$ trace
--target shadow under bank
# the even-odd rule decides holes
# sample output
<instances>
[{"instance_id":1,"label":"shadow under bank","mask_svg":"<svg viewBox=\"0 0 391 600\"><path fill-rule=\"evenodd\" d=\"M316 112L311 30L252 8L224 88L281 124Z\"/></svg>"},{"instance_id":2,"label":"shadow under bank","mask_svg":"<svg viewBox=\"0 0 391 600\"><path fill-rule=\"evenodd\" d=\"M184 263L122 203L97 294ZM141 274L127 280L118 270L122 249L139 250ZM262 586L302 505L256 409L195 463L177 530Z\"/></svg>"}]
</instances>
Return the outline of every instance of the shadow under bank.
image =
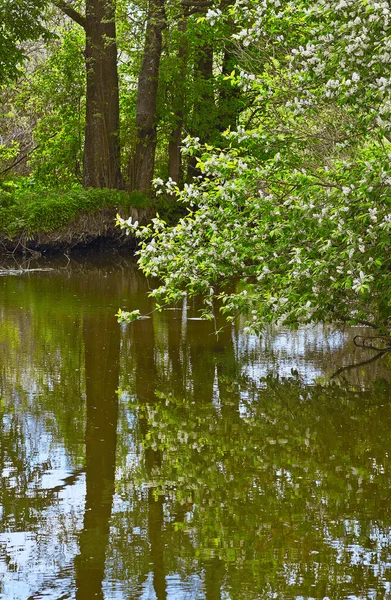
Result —
<instances>
[{"instance_id":1,"label":"shadow under bank","mask_svg":"<svg viewBox=\"0 0 391 600\"><path fill-rule=\"evenodd\" d=\"M49 254L55 255L61 253L79 252L85 250L112 250L125 249L132 252L137 248L136 239L132 234L127 235L124 231L115 225L115 211L103 211L93 215L82 215L65 227L48 232L42 231L31 236L25 233L10 238L0 233L0 262L9 255L26 256L37 256Z\"/></svg>"}]
</instances>

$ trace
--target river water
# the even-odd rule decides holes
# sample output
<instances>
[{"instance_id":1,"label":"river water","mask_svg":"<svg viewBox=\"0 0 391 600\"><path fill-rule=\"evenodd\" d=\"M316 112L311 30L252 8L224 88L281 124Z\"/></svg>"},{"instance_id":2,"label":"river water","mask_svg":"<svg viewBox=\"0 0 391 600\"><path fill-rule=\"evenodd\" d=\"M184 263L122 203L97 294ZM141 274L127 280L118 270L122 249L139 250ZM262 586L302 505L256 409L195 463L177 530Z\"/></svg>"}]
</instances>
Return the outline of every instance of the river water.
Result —
<instances>
[{"instance_id":1,"label":"river water","mask_svg":"<svg viewBox=\"0 0 391 600\"><path fill-rule=\"evenodd\" d=\"M94 600L174 600L345 599L391 598L391 362L387 356L374 363L347 370L330 382L330 376L340 367L369 359L374 353L354 348L353 336L369 332L360 328L306 327L294 332L270 328L261 339L243 334L240 323L224 328L216 337L212 323L200 320L192 303L156 314L127 326L118 325L114 316L118 308L151 312L148 283L126 256L99 256L5 265L0 277L0 586L1 600L61 599Z\"/></svg>"}]
</instances>

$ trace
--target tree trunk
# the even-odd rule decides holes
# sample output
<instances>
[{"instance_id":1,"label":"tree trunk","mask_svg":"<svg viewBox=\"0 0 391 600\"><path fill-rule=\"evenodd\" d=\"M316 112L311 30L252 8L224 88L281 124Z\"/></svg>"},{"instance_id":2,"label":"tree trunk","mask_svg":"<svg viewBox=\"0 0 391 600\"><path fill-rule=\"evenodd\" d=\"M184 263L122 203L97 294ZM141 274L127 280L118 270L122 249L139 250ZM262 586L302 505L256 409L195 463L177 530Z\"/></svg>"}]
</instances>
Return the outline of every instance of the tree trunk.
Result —
<instances>
[{"instance_id":1,"label":"tree trunk","mask_svg":"<svg viewBox=\"0 0 391 600\"><path fill-rule=\"evenodd\" d=\"M194 108L193 126L196 133L202 143L208 142L216 127L216 109L214 93L213 60L213 47L207 44L200 50L200 56L198 62L195 66L196 74L196 79L198 90L197 97Z\"/></svg>"},{"instance_id":2,"label":"tree trunk","mask_svg":"<svg viewBox=\"0 0 391 600\"><path fill-rule=\"evenodd\" d=\"M213 47L206 43L199 51L199 59L194 67L194 71L196 86L196 95L193 108L192 127L192 134L200 139L201 144L207 143L211 138L216 128L216 107L214 93L213 64ZM200 172L196 165L197 161L195 157L190 157L188 164L188 177L190 180L195 177L200 176Z\"/></svg>"},{"instance_id":3,"label":"tree trunk","mask_svg":"<svg viewBox=\"0 0 391 600\"><path fill-rule=\"evenodd\" d=\"M237 86L232 86L230 80L221 82L219 91L218 112L219 112L218 125L219 131L223 132L229 128L234 129L236 128L239 115L244 106L241 97L241 89ZM234 54L230 50L226 48L223 59L222 72L223 76L228 76L238 66Z\"/></svg>"},{"instance_id":4,"label":"tree trunk","mask_svg":"<svg viewBox=\"0 0 391 600\"><path fill-rule=\"evenodd\" d=\"M143 59L138 84L136 107L136 141L129 162L129 189L147 193L151 192L155 161L156 141L156 116L159 69L162 47L162 32L165 26L165 13L164 0L150 0Z\"/></svg>"},{"instance_id":5,"label":"tree trunk","mask_svg":"<svg viewBox=\"0 0 391 600\"><path fill-rule=\"evenodd\" d=\"M119 132L119 102L116 35L114 3L110 0L86 0L86 49L85 53L87 77L85 145L84 151L83 182L83 187L108 188L121 188Z\"/></svg>"},{"instance_id":6,"label":"tree trunk","mask_svg":"<svg viewBox=\"0 0 391 600\"><path fill-rule=\"evenodd\" d=\"M108 188L122 188L122 180L120 168L119 117L119 99L116 36L115 13L115 0L86 0L86 11L84 16L68 4L66 0L52 0L54 4L65 14L85 29L86 35L86 43L85 54L87 83L86 88L86 119L83 166L83 187Z\"/></svg>"},{"instance_id":7,"label":"tree trunk","mask_svg":"<svg viewBox=\"0 0 391 600\"><path fill-rule=\"evenodd\" d=\"M183 16L178 25L178 29L181 35L179 42L178 55L178 72L177 76L178 82L174 99L174 105L175 125L171 133L168 149L168 174L176 183L181 184L183 179L181 157L180 147L182 139L182 135L184 116L186 80L186 65L188 53L188 47L186 34L187 22Z\"/></svg>"}]
</instances>

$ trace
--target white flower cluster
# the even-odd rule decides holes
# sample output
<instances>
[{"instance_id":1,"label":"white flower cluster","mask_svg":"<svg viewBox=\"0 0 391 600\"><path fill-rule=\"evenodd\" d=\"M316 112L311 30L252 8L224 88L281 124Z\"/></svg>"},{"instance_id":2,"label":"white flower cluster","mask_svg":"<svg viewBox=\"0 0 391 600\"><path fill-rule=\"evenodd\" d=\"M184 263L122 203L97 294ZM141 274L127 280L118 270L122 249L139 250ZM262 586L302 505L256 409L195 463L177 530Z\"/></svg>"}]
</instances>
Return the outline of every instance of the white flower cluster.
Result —
<instances>
[{"instance_id":1,"label":"white flower cluster","mask_svg":"<svg viewBox=\"0 0 391 600\"><path fill-rule=\"evenodd\" d=\"M222 17L222 13L221 9L217 8L213 8L215 9L208 9L206 13L205 18L211 25L215 25L218 20Z\"/></svg>"},{"instance_id":2,"label":"white flower cluster","mask_svg":"<svg viewBox=\"0 0 391 600\"><path fill-rule=\"evenodd\" d=\"M201 157L197 164L203 176L181 188L173 181L154 180L158 193L167 192L189 207L189 215L170 228L157 216L148 228L140 228L130 220L119 222L142 239L139 262L145 272L159 276L164 283L152 293L156 298L174 301L181 298L184 288L190 295L203 294L207 313L211 314L214 297L220 293L228 314L245 313L249 332L259 330L266 321L293 323L325 320L338 317L387 320L387 305L391 283L389 264L391 221L391 159L387 129L391 129L390 68L391 58L390 1L366 0L365 6L356 0L316 0L312 4L285 0L238 0L231 11L238 25L232 39L243 56L239 77L242 91L251 92L253 113L248 124L249 111L245 111L238 129L226 134L227 150L203 147L199 139L187 137L183 142L183 153ZM210 23L221 16L211 9L207 17ZM233 281L240 281L234 290Z\"/></svg>"}]
</instances>

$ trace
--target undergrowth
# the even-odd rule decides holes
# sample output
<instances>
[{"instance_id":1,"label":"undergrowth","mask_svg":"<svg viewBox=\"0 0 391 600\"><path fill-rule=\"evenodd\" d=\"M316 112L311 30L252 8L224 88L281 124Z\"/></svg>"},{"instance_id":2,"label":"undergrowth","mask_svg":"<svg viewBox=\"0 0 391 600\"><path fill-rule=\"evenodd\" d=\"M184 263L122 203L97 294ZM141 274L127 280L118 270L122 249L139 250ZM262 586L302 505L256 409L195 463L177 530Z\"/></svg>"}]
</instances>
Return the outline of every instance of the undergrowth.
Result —
<instances>
[{"instance_id":1,"label":"undergrowth","mask_svg":"<svg viewBox=\"0 0 391 600\"><path fill-rule=\"evenodd\" d=\"M68 225L79 216L85 214L92 214L98 211L108 209L119 211L126 217L126 209L151 209L151 215L156 211L165 214L169 220L173 211L172 202L168 203L165 199L159 200L151 199L139 192L128 193L110 189L84 189L80 187L65 191L34 187L30 188L11 181L0 183L0 235L9 239L23 235L30 238L39 233L46 233L58 230Z\"/></svg>"}]
</instances>

